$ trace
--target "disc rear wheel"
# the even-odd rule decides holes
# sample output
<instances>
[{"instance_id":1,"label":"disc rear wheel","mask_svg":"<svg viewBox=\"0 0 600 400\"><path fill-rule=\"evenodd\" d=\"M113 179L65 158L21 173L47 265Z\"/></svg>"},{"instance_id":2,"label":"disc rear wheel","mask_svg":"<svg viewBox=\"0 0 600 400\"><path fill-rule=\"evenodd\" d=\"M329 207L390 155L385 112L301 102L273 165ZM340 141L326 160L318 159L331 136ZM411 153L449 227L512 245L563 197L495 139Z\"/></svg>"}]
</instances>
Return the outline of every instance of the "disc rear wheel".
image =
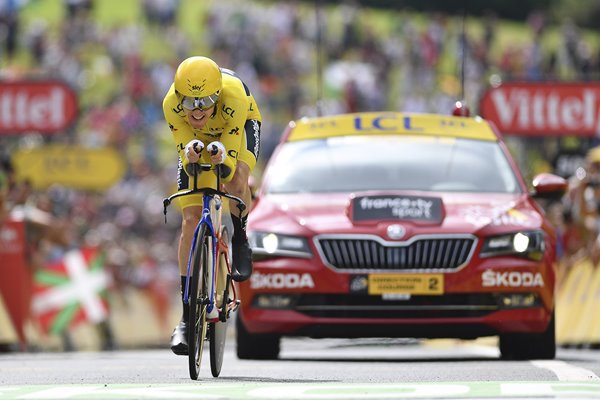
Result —
<instances>
[{"instance_id":1,"label":"disc rear wheel","mask_svg":"<svg viewBox=\"0 0 600 400\"><path fill-rule=\"evenodd\" d=\"M231 279L228 272L226 254L225 252L221 252L218 257L217 274L217 306L221 309L219 321L210 323L209 330L209 340L211 372L214 377L218 377L220 373L223 361L228 321L227 305L230 291L228 290L231 283ZM227 234L225 230L222 234L225 241L227 238Z\"/></svg>"},{"instance_id":2,"label":"disc rear wheel","mask_svg":"<svg viewBox=\"0 0 600 400\"><path fill-rule=\"evenodd\" d=\"M212 372L213 377L218 377L220 373L223 361L224 352L226 337L227 325L228 325L227 321L223 322L218 322L210 323L209 334L211 374Z\"/></svg>"}]
</instances>

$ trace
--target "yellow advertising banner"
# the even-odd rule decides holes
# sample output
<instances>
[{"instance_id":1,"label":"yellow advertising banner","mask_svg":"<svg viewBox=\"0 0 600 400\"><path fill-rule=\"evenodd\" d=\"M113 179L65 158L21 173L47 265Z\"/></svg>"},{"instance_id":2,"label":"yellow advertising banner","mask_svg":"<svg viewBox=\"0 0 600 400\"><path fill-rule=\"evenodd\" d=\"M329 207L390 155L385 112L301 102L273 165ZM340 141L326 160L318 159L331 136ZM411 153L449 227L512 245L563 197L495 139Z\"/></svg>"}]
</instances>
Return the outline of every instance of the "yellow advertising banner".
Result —
<instances>
[{"instance_id":1,"label":"yellow advertising banner","mask_svg":"<svg viewBox=\"0 0 600 400\"><path fill-rule=\"evenodd\" d=\"M58 144L60 145L49 145L37 148L17 151L12 157L17 179L30 181L34 188L43 189L54 184L58 184L75 189L101 191L108 189L122 178L125 172L125 164L118 152L111 148L86 148L79 146Z\"/></svg>"}]
</instances>

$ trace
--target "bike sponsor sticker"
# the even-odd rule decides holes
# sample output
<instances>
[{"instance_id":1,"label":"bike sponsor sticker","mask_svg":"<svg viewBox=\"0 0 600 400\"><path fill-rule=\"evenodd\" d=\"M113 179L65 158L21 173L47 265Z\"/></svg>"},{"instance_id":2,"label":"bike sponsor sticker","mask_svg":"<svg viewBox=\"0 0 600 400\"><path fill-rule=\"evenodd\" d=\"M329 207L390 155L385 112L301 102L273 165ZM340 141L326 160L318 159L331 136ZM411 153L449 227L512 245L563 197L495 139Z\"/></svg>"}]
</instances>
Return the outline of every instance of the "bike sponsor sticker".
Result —
<instances>
[{"instance_id":1,"label":"bike sponsor sticker","mask_svg":"<svg viewBox=\"0 0 600 400\"><path fill-rule=\"evenodd\" d=\"M440 198L420 196L376 195L378 196L360 196L352 199L352 217L354 221L392 219L434 222L439 223L442 219L442 202Z\"/></svg>"},{"instance_id":2,"label":"bike sponsor sticker","mask_svg":"<svg viewBox=\"0 0 600 400\"><path fill-rule=\"evenodd\" d=\"M250 287L253 289L288 289L311 288L315 287L314 281L310 273L261 273L257 271L252 274L250 281Z\"/></svg>"},{"instance_id":3,"label":"bike sponsor sticker","mask_svg":"<svg viewBox=\"0 0 600 400\"><path fill-rule=\"evenodd\" d=\"M444 278L443 274L370 274L368 277L368 294L373 295L400 294L431 295L440 295L444 293Z\"/></svg>"}]
</instances>

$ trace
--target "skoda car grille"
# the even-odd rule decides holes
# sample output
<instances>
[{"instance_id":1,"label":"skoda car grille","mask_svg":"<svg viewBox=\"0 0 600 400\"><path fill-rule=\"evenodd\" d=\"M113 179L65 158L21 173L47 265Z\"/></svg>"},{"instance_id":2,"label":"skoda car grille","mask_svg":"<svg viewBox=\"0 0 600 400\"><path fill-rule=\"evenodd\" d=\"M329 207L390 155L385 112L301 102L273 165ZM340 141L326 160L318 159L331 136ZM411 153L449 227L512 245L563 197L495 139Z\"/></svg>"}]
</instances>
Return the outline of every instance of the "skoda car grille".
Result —
<instances>
[{"instance_id":1,"label":"skoda car grille","mask_svg":"<svg viewBox=\"0 0 600 400\"><path fill-rule=\"evenodd\" d=\"M406 242L386 241L376 236L368 235L321 235L316 238L317 247L325 264L337 270L352 272L363 270L396 270L400 271L415 270L433 270L452 271L456 270L468 262L472 255L476 245L476 238L469 235L445 236L417 236Z\"/></svg>"}]
</instances>

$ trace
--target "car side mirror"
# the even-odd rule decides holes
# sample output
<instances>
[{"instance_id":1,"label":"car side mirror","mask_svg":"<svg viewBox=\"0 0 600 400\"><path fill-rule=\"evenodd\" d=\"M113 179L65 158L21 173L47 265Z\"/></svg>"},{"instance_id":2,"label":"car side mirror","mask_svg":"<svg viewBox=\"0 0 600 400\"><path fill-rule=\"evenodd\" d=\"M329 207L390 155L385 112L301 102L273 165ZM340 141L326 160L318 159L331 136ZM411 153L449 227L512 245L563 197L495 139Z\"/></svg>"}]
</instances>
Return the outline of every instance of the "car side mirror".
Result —
<instances>
[{"instance_id":1,"label":"car side mirror","mask_svg":"<svg viewBox=\"0 0 600 400\"><path fill-rule=\"evenodd\" d=\"M549 173L542 173L535 176L533 180L533 191L531 192L531 196L537 199L560 200L567 190L568 186L567 180L557 175Z\"/></svg>"}]
</instances>

